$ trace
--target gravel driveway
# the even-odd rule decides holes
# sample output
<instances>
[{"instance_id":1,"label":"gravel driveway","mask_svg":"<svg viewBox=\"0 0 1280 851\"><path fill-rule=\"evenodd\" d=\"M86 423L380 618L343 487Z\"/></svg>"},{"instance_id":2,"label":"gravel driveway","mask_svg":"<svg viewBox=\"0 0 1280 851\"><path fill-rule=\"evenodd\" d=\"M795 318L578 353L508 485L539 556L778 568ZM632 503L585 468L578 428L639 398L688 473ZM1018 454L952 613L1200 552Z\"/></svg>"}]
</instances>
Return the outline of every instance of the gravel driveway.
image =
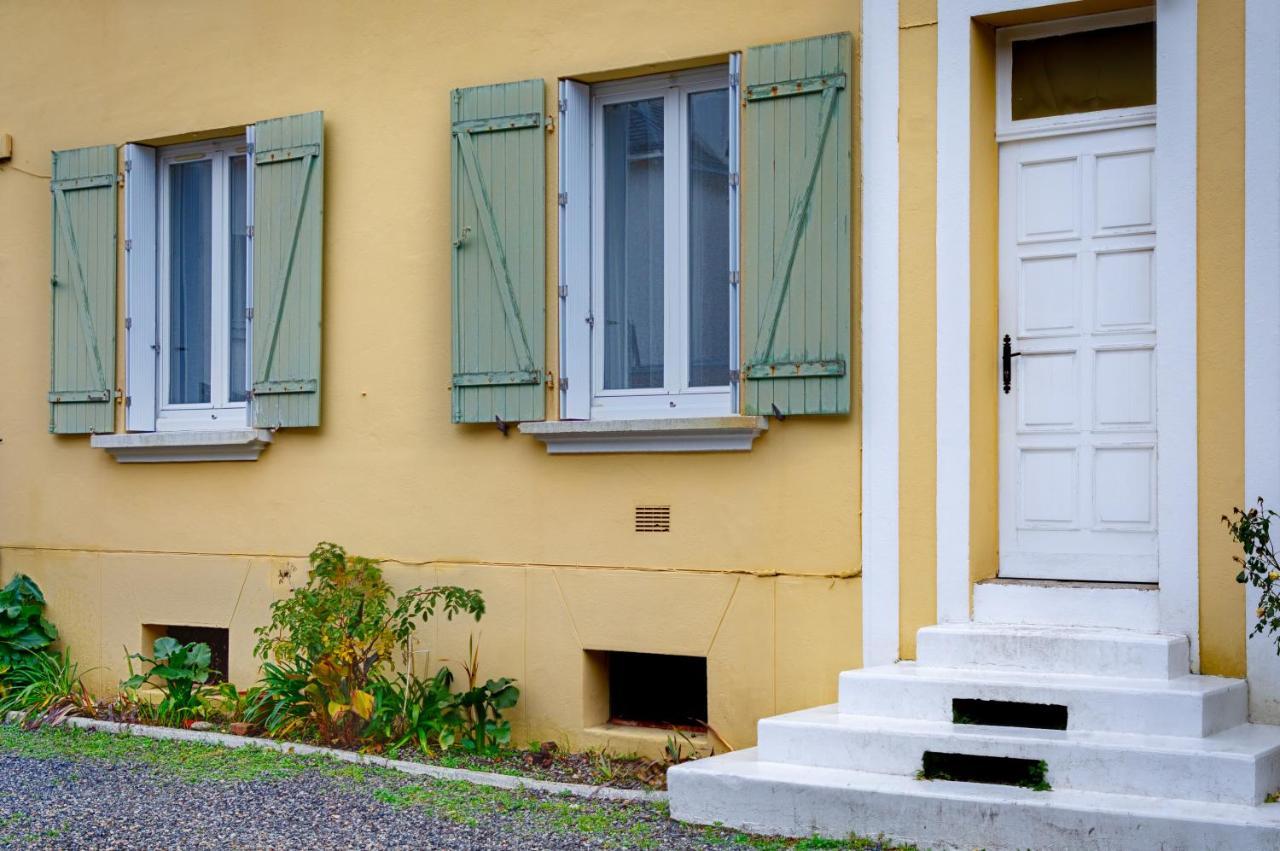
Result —
<instances>
[{"instance_id":1,"label":"gravel driveway","mask_svg":"<svg viewBox=\"0 0 1280 851\"><path fill-rule=\"evenodd\" d=\"M715 848L783 848L795 845L671 822L663 805L608 802L540 795L404 776L385 771L263 751L227 751L217 748L69 730L26 733L7 726L0 730L0 848L159 848L289 848L542 849L617 848L688 849Z\"/></svg>"}]
</instances>

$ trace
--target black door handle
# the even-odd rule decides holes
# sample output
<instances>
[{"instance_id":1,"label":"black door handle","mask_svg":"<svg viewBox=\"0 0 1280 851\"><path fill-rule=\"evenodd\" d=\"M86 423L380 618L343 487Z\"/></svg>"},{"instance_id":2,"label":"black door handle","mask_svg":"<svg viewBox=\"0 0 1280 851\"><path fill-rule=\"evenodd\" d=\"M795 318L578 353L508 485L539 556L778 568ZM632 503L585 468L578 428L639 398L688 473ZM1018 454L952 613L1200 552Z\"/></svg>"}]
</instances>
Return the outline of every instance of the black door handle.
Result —
<instances>
[{"instance_id":1,"label":"black door handle","mask_svg":"<svg viewBox=\"0 0 1280 851\"><path fill-rule=\"evenodd\" d=\"M1012 358L1020 356L1021 352L1013 352L1011 348L1011 337L1007 334L1003 336L1002 355L1002 365L1003 393L1008 394L1011 388L1011 376Z\"/></svg>"}]
</instances>

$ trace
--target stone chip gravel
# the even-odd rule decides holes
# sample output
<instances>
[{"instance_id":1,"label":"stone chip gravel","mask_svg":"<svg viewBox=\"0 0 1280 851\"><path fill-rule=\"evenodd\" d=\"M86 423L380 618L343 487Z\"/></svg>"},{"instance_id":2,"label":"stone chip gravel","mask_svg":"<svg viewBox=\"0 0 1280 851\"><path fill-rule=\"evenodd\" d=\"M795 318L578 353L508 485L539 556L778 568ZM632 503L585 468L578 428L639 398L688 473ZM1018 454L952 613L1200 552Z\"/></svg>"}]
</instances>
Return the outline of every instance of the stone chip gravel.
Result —
<instances>
[{"instance_id":1,"label":"stone chip gravel","mask_svg":"<svg viewBox=\"0 0 1280 851\"><path fill-rule=\"evenodd\" d=\"M624 848L693 849L723 847L728 836L670 821L660 805L575 800L504 791L507 803L480 815L473 806L443 812L433 808L432 782L377 773L356 778L314 767L288 778L187 781L145 764L47 756L38 758L0 750L0 847L75 849L187 848L250 849L374 848L453 849L545 849ZM474 795L473 801L493 800L493 791L451 785L453 799Z\"/></svg>"}]
</instances>

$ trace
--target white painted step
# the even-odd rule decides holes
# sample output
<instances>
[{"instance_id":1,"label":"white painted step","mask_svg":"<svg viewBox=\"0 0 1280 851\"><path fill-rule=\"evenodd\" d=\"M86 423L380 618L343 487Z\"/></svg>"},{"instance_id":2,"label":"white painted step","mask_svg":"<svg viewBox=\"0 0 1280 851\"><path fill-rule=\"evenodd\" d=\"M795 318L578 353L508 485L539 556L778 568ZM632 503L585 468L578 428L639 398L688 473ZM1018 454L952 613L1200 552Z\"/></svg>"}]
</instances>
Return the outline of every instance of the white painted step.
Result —
<instances>
[{"instance_id":1,"label":"white painted step","mask_svg":"<svg viewBox=\"0 0 1280 851\"><path fill-rule=\"evenodd\" d=\"M1159 595L1156 586L1087 582L1063 582L997 579L980 581L974 585L973 620L980 623L1014 624L1108 628L1154 633L1159 631Z\"/></svg>"},{"instance_id":2,"label":"white painted step","mask_svg":"<svg viewBox=\"0 0 1280 851\"><path fill-rule=\"evenodd\" d=\"M840 675L838 708L844 714L952 722L954 698L1066 705L1068 730L1190 737L1208 736L1247 723L1248 688L1244 680L1190 675L1161 681L1057 674L1044 674L926 667L906 662L893 665L846 671Z\"/></svg>"},{"instance_id":3,"label":"white painted step","mask_svg":"<svg viewBox=\"0 0 1280 851\"><path fill-rule=\"evenodd\" d=\"M762 762L755 748L682 764L668 770L671 814L679 820L703 824L718 824L757 833L845 838L851 833L936 849L1075 851L1257 851L1280 848L1280 804L1252 806L1196 802L1062 790L1041 792L1001 786L917 780L911 777Z\"/></svg>"},{"instance_id":4,"label":"white painted step","mask_svg":"<svg viewBox=\"0 0 1280 851\"><path fill-rule=\"evenodd\" d=\"M1266 795L1280 788L1280 727L1244 725L1201 739L1091 732L1061 731L953 724L909 719L841 715L835 704L765 719L759 723L758 748L762 761L912 776L922 768L924 751L1045 760L1048 768L1047 780L1054 788L1253 805L1262 803Z\"/></svg>"},{"instance_id":5,"label":"white painted step","mask_svg":"<svg viewBox=\"0 0 1280 851\"><path fill-rule=\"evenodd\" d=\"M1078 674L1129 678L1168 679L1189 674L1189 645L1186 636L1149 633L1120 629L978 623L959 623L924 627L917 632L917 663L922 666L949 668L988 669L1051 674Z\"/></svg>"}]
</instances>

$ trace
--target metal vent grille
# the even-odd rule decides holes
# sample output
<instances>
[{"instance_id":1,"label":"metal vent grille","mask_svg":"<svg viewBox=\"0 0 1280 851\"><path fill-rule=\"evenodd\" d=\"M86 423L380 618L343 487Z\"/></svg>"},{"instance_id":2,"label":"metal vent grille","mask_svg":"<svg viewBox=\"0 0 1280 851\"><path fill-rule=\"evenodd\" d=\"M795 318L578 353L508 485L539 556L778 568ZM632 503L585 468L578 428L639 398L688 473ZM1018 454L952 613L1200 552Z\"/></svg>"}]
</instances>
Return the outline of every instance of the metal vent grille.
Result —
<instances>
[{"instance_id":1,"label":"metal vent grille","mask_svg":"<svg viewBox=\"0 0 1280 851\"><path fill-rule=\"evenodd\" d=\"M635 531L639 533L666 533L670 531L670 517L671 509L669 505L641 505L635 507Z\"/></svg>"}]
</instances>

